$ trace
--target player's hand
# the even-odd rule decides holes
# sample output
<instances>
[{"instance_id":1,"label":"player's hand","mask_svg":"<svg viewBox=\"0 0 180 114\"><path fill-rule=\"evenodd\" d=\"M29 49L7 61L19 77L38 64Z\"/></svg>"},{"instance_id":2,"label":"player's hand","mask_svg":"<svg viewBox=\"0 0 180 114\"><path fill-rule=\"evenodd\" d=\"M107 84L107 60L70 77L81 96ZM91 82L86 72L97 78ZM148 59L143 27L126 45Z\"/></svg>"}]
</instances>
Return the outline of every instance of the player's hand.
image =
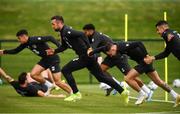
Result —
<instances>
[{"instance_id":1,"label":"player's hand","mask_svg":"<svg viewBox=\"0 0 180 114\"><path fill-rule=\"evenodd\" d=\"M147 64L151 64L153 61L154 60L155 60L154 56L150 56L148 55L144 58L144 62Z\"/></svg>"},{"instance_id":2,"label":"player's hand","mask_svg":"<svg viewBox=\"0 0 180 114\"><path fill-rule=\"evenodd\" d=\"M54 49L47 49L46 51L47 55L53 55L55 51Z\"/></svg>"},{"instance_id":3,"label":"player's hand","mask_svg":"<svg viewBox=\"0 0 180 114\"><path fill-rule=\"evenodd\" d=\"M87 55L90 56L91 56L90 53L94 50L90 47L87 51Z\"/></svg>"},{"instance_id":4,"label":"player's hand","mask_svg":"<svg viewBox=\"0 0 180 114\"><path fill-rule=\"evenodd\" d=\"M3 55L4 54L2 49L1 51L0 49L0 55Z\"/></svg>"}]
</instances>

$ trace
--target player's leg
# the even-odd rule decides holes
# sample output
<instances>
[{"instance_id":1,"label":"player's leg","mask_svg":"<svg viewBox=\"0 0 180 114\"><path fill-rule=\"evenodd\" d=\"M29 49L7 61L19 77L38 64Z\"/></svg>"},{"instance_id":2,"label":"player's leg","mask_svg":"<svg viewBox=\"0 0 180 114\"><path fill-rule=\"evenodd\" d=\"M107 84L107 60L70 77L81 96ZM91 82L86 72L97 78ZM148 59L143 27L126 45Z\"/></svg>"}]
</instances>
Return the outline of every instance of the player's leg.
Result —
<instances>
[{"instance_id":1,"label":"player's leg","mask_svg":"<svg viewBox=\"0 0 180 114\"><path fill-rule=\"evenodd\" d=\"M160 78L157 72L158 71L155 71L147 73L149 77L150 77L153 82L166 91L170 94L175 101L175 108L180 102L180 95L174 91L171 87L162 80Z\"/></svg>"},{"instance_id":2,"label":"player's leg","mask_svg":"<svg viewBox=\"0 0 180 114\"><path fill-rule=\"evenodd\" d=\"M78 89L74 78L72 74L73 71L76 71L85 67L84 63L78 58L75 59L71 61L62 68L62 72L68 83L72 89L73 93L73 94L63 100L67 101L71 101L78 100L82 98L81 94Z\"/></svg>"},{"instance_id":3,"label":"player's leg","mask_svg":"<svg viewBox=\"0 0 180 114\"><path fill-rule=\"evenodd\" d=\"M61 72L56 72L58 73L53 73L53 78L56 85L61 88L65 91L70 94L72 93L72 90L69 85L64 82L61 81Z\"/></svg>"},{"instance_id":4,"label":"player's leg","mask_svg":"<svg viewBox=\"0 0 180 114\"><path fill-rule=\"evenodd\" d=\"M33 79L41 83L45 83L46 80L41 76L41 72L45 70L45 68L38 64L36 64L31 71L31 73L30 74Z\"/></svg>"},{"instance_id":5,"label":"player's leg","mask_svg":"<svg viewBox=\"0 0 180 114\"><path fill-rule=\"evenodd\" d=\"M138 76L142 73L143 73L143 66L142 65L138 65L133 69L131 69L125 77L125 81L127 82L130 87L131 87L139 93L138 98L138 100L134 103L137 105L142 104L148 96L139 85L137 82L137 80L136 80Z\"/></svg>"}]
</instances>

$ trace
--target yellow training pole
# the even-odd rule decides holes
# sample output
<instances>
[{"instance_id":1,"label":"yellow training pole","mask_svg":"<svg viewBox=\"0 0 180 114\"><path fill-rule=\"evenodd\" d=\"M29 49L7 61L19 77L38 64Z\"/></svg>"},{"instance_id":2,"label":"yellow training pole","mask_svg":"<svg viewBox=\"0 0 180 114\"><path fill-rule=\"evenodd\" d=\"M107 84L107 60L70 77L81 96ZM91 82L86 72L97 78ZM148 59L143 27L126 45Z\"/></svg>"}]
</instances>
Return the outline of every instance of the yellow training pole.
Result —
<instances>
[{"instance_id":1,"label":"yellow training pole","mask_svg":"<svg viewBox=\"0 0 180 114\"><path fill-rule=\"evenodd\" d=\"M129 15L125 14L125 42L128 41L128 16Z\"/></svg>"},{"instance_id":2,"label":"yellow training pole","mask_svg":"<svg viewBox=\"0 0 180 114\"><path fill-rule=\"evenodd\" d=\"M165 60L165 82L168 83L168 61L166 57ZM165 101L168 101L168 94L169 93L165 92ZM167 21L167 12L164 12L164 20ZM166 47L166 44L165 45Z\"/></svg>"},{"instance_id":3,"label":"yellow training pole","mask_svg":"<svg viewBox=\"0 0 180 114\"><path fill-rule=\"evenodd\" d=\"M128 40L128 14L125 14L125 31L124 29L125 33L125 42L129 41ZM124 81L125 82L124 89L125 90L127 90L126 85L127 83Z\"/></svg>"}]
</instances>

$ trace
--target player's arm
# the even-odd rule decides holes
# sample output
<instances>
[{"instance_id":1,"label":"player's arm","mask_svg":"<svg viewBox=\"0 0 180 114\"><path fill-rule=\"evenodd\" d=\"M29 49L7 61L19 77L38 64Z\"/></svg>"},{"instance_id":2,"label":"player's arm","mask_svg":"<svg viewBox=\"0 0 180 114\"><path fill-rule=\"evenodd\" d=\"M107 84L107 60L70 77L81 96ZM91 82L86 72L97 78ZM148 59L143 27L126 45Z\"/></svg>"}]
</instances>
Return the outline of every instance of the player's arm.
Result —
<instances>
[{"instance_id":1,"label":"player's arm","mask_svg":"<svg viewBox=\"0 0 180 114\"><path fill-rule=\"evenodd\" d=\"M26 48L26 45L24 44L20 44L19 46L14 49L6 50L0 50L0 55L9 54L16 54L20 52L25 48Z\"/></svg>"},{"instance_id":2,"label":"player's arm","mask_svg":"<svg viewBox=\"0 0 180 114\"><path fill-rule=\"evenodd\" d=\"M8 75L6 73L3 69L0 68L0 75L6 80L10 83L10 82L14 81L14 79Z\"/></svg>"},{"instance_id":3,"label":"player's arm","mask_svg":"<svg viewBox=\"0 0 180 114\"><path fill-rule=\"evenodd\" d=\"M90 57L91 56L97 53L103 52L106 51L107 46L102 46L93 50L89 49L87 53Z\"/></svg>"},{"instance_id":4,"label":"player's arm","mask_svg":"<svg viewBox=\"0 0 180 114\"><path fill-rule=\"evenodd\" d=\"M157 60L162 59L168 56L169 56L169 55L171 52L171 46L169 45L167 45L163 52L160 53L153 57L155 58L152 59Z\"/></svg>"}]
</instances>

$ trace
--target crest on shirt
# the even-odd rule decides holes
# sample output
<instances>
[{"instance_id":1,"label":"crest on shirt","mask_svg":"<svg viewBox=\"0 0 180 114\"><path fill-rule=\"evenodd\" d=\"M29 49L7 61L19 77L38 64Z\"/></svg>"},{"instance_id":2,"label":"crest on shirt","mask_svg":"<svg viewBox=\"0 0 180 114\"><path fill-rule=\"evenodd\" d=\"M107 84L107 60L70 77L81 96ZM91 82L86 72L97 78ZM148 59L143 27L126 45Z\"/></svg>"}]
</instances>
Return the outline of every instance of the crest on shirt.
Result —
<instances>
[{"instance_id":1,"label":"crest on shirt","mask_svg":"<svg viewBox=\"0 0 180 114\"><path fill-rule=\"evenodd\" d=\"M174 35L170 33L170 34L167 35L167 36L169 42L174 36Z\"/></svg>"},{"instance_id":2,"label":"crest on shirt","mask_svg":"<svg viewBox=\"0 0 180 114\"><path fill-rule=\"evenodd\" d=\"M38 40L41 40L41 37L38 37Z\"/></svg>"}]
</instances>

